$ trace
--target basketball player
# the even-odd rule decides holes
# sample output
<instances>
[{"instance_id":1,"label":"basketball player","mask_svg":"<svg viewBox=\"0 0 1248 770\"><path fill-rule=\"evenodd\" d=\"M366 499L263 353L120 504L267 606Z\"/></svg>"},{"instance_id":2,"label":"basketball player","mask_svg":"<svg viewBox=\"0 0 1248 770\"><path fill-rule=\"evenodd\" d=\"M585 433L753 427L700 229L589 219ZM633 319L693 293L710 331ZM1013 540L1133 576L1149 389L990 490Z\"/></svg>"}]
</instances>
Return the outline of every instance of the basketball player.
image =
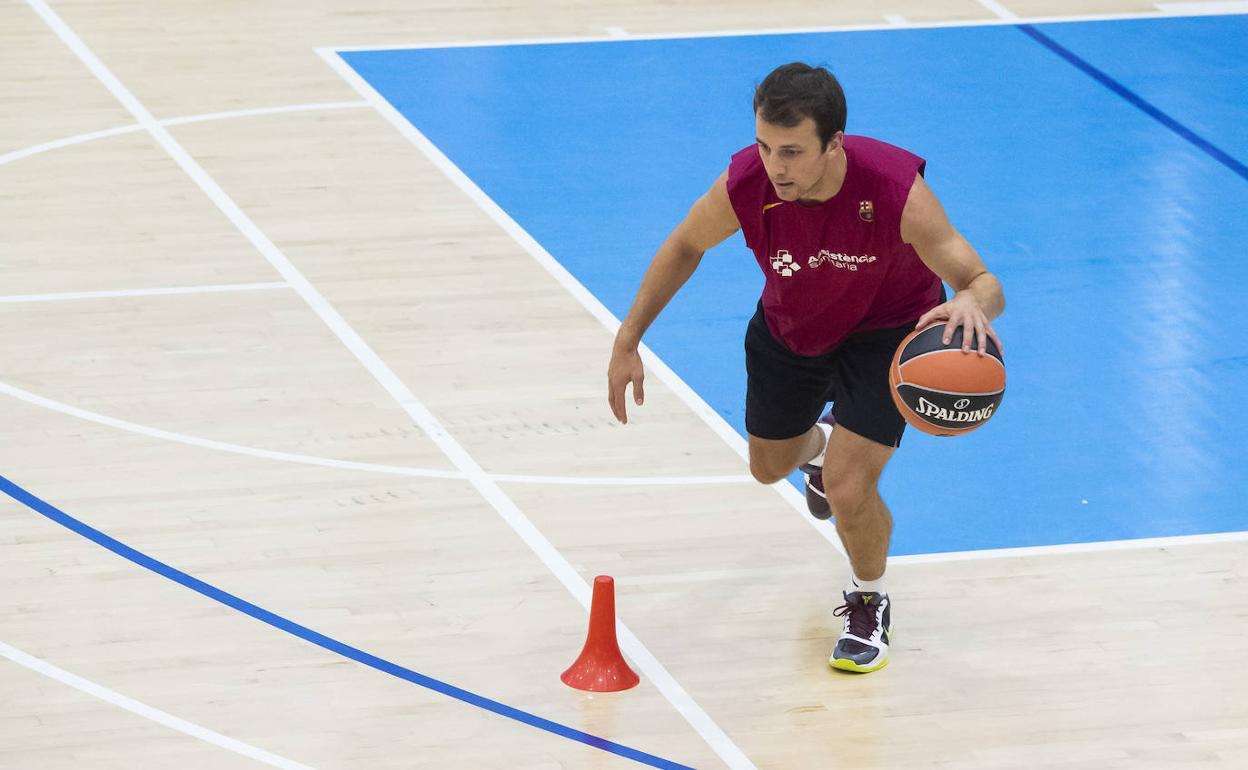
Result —
<instances>
[{"instance_id":1,"label":"basketball player","mask_svg":"<svg viewBox=\"0 0 1248 770\"><path fill-rule=\"evenodd\" d=\"M957 327L963 328L963 353L984 355L988 336L1001 345L989 322L1005 308L1001 286L969 243L954 229L923 176L925 161L907 151L864 136L845 136L846 104L840 84L828 70L793 62L771 72L754 91L757 143L734 154L729 165L657 251L615 340L608 370L609 405L617 419L626 424L625 389L631 383L635 404L643 403L643 366L637 351L643 334L696 268L705 252L740 229L766 277L762 297L744 336L747 374L746 415L751 475L763 484L779 483L798 466L807 474L807 501L811 514L823 520L835 513L835 524L853 569L836 614L844 619L843 631L828 661L833 668L865 674L887 665L892 606L884 579L893 519L878 493L879 476L900 442L905 424L891 399L887 372L898 343L913 329L944 319L946 344ZM941 279L956 291L946 302Z\"/></svg>"}]
</instances>

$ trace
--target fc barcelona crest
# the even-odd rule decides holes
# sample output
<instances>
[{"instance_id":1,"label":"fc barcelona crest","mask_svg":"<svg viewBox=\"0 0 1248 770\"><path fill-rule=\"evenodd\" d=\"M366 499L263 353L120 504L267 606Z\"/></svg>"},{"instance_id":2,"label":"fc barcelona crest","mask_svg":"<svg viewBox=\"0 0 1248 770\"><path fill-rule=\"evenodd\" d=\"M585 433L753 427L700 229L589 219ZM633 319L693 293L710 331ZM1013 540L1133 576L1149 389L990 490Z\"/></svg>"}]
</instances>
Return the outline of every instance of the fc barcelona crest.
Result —
<instances>
[{"instance_id":1,"label":"fc barcelona crest","mask_svg":"<svg viewBox=\"0 0 1248 770\"><path fill-rule=\"evenodd\" d=\"M866 222L872 222L874 217L874 211L873 202L870 200L861 200L859 206L859 215L862 220Z\"/></svg>"}]
</instances>

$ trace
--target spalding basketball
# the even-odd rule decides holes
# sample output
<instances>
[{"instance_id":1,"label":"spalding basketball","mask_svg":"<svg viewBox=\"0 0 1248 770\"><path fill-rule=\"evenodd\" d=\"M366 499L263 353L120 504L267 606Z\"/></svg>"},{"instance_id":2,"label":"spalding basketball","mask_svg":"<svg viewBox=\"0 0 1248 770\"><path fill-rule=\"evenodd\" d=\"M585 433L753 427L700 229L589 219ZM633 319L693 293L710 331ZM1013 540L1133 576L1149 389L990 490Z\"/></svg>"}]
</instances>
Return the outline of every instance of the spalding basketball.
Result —
<instances>
[{"instance_id":1,"label":"spalding basketball","mask_svg":"<svg viewBox=\"0 0 1248 770\"><path fill-rule=\"evenodd\" d=\"M962 353L963 329L957 327L948 345L942 343L946 321L940 321L907 335L898 348L889 371L892 398L907 423L921 431L938 436L962 435L980 427L995 413L1003 398L1006 379L1003 358L995 342L988 338L985 356L979 356L974 342L970 353Z\"/></svg>"}]
</instances>

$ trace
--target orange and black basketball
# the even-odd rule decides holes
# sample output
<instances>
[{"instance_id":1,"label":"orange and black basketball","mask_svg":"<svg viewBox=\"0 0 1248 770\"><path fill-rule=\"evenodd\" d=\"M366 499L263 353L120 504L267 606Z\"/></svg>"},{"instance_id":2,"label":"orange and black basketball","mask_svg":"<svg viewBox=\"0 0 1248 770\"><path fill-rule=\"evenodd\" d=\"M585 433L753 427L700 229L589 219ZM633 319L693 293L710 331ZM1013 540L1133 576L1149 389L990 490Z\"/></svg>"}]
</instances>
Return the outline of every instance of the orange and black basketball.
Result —
<instances>
[{"instance_id":1,"label":"orange and black basketball","mask_svg":"<svg viewBox=\"0 0 1248 770\"><path fill-rule=\"evenodd\" d=\"M1003 398L1006 379L1003 358L995 342L989 337L984 357L977 354L977 340L972 341L972 353L962 353L963 329L957 327L948 345L942 343L946 322L940 321L907 335L899 346L889 372L891 391L895 404L907 423L921 431L938 436L949 436L969 433L982 425L995 413Z\"/></svg>"}]
</instances>

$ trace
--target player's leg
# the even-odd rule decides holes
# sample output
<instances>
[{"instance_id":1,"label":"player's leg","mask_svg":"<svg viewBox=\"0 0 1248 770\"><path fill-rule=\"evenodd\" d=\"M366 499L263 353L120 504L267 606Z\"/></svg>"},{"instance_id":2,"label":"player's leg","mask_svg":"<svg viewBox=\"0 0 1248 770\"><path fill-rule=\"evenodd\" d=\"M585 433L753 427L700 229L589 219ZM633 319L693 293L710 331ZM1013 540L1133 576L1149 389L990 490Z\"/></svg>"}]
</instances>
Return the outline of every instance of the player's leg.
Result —
<instances>
[{"instance_id":1,"label":"player's leg","mask_svg":"<svg viewBox=\"0 0 1248 770\"><path fill-rule=\"evenodd\" d=\"M888 663L893 606L883 579L892 529L892 515L878 493L878 483L884 469L899 445L905 424L892 401L887 377L893 354L908 328L867 332L851 336L838 351L834 413L835 423L823 463L823 487L836 518L836 528L851 562L852 574L843 592L844 602L835 612L844 619L844 629L828 662L835 668L862 673L878 670Z\"/></svg>"},{"instance_id":2,"label":"player's leg","mask_svg":"<svg viewBox=\"0 0 1248 770\"><path fill-rule=\"evenodd\" d=\"M883 577L892 529L892 516L878 493L878 482L885 466L896 449L858 435L843 424L833 431L823 465L823 480L825 493L836 515L836 528L849 557L854 576L861 581L877 581Z\"/></svg>"},{"instance_id":3,"label":"player's leg","mask_svg":"<svg viewBox=\"0 0 1248 770\"><path fill-rule=\"evenodd\" d=\"M883 582L892 527L892 516L878 493L878 480L895 449L859 435L839 424L832 435L824 464L824 487L835 517L836 528L851 563L851 577L843 591L844 602L834 613L844 619L842 631L828 662L835 669L866 674L888 665L892 626L892 601Z\"/></svg>"},{"instance_id":4,"label":"player's leg","mask_svg":"<svg viewBox=\"0 0 1248 770\"><path fill-rule=\"evenodd\" d=\"M828 399L833 364L828 360L799 357L787 350L770 335L761 308L750 322L745 338L746 367L747 371L746 415L751 473L761 483L770 484L782 480L800 465L820 455L826 447L826 432L814 426Z\"/></svg>"}]
</instances>

